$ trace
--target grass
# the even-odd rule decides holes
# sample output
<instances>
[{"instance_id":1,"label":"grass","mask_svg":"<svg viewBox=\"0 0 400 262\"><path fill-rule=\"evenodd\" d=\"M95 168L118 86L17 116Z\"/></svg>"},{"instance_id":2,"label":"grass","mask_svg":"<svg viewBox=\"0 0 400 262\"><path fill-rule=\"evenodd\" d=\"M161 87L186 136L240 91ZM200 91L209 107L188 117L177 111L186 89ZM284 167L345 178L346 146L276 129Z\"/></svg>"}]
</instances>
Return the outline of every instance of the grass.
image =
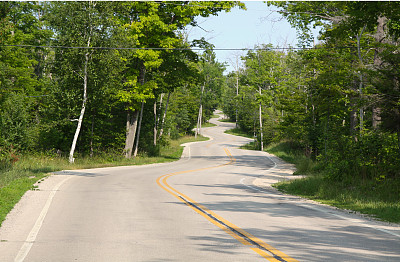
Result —
<instances>
[{"instance_id":1,"label":"grass","mask_svg":"<svg viewBox=\"0 0 400 262\"><path fill-rule=\"evenodd\" d=\"M302 179L298 179L288 182L281 182L274 185L280 191L294 195L300 196L343 209L355 211L377 219L389 222L400 223L400 185L399 181L386 181L382 183L378 183L374 181L356 181L351 185L325 179L323 175L310 175Z\"/></svg>"},{"instance_id":2,"label":"grass","mask_svg":"<svg viewBox=\"0 0 400 262\"><path fill-rule=\"evenodd\" d=\"M253 136L245 132L238 128L232 128L234 129L229 129L225 131L225 133L233 135L241 136L249 138L254 138ZM224 121L227 122L229 121Z\"/></svg>"},{"instance_id":3,"label":"grass","mask_svg":"<svg viewBox=\"0 0 400 262\"><path fill-rule=\"evenodd\" d=\"M308 175L315 174L319 172L321 167L318 163L309 158L305 156L301 150L300 150L289 141L283 141L278 143L272 143L265 148L265 152L266 151L277 156L285 161L290 163L295 164L296 168L294 175L300 174L301 175Z\"/></svg>"},{"instance_id":4,"label":"grass","mask_svg":"<svg viewBox=\"0 0 400 262\"><path fill-rule=\"evenodd\" d=\"M322 165L304 156L301 151L293 147L290 142L273 143L265 150L279 157L288 162L295 164L297 170L295 174L307 175L304 178L281 182L274 185L277 189L288 194L295 195L314 200L321 203L337 207L343 209L355 211L377 219L389 222L400 223L400 181L378 181L357 179L356 176L350 185L339 181L334 181L326 178L323 173L323 169Z\"/></svg>"},{"instance_id":5,"label":"grass","mask_svg":"<svg viewBox=\"0 0 400 262\"><path fill-rule=\"evenodd\" d=\"M193 136L186 136L176 140L172 140L168 146L160 149L160 156L154 157L139 155L134 159L127 159L121 154L104 154L90 158L91 157L77 157L74 164L70 164L66 158L38 154L21 156L12 168L6 171L0 171L0 226L6 216L13 207L28 190L34 190L33 185L37 182L53 172L64 170L84 169L115 166L139 165L168 162L179 160L182 154L183 148L181 144L189 142L209 140L208 138L199 136L196 140Z\"/></svg>"},{"instance_id":6,"label":"grass","mask_svg":"<svg viewBox=\"0 0 400 262\"><path fill-rule=\"evenodd\" d=\"M235 123L236 122L228 118L227 119L223 119L217 120L221 122Z\"/></svg>"},{"instance_id":7,"label":"grass","mask_svg":"<svg viewBox=\"0 0 400 262\"><path fill-rule=\"evenodd\" d=\"M218 125L208 122L204 123L202 123L202 128L205 127L213 127Z\"/></svg>"},{"instance_id":8,"label":"grass","mask_svg":"<svg viewBox=\"0 0 400 262\"><path fill-rule=\"evenodd\" d=\"M273 154L290 163L295 164L297 171L293 174L304 175L304 178L280 182L272 186L279 190L288 194L295 195L314 200L321 203L326 204L340 208L357 212L379 220L395 223L400 223L400 181L394 180L378 181L354 178L351 184L347 184L339 181L334 181L327 179L324 175L324 168L322 163L318 163L306 157L300 149L295 144L288 141L283 141L278 143L272 143L265 148L265 151ZM237 129L232 129L225 133L250 137L250 136ZM246 149L255 149L256 145L252 142L242 147Z\"/></svg>"}]
</instances>

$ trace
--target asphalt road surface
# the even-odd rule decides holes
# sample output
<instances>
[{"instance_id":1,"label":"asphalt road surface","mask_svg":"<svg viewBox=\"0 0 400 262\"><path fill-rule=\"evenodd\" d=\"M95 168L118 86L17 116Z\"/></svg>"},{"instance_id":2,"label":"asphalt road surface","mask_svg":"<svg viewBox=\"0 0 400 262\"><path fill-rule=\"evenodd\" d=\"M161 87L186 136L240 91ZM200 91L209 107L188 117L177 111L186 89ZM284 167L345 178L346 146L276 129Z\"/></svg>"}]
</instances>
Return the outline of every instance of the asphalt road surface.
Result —
<instances>
[{"instance_id":1,"label":"asphalt road surface","mask_svg":"<svg viewBox=\"0 0 400 262\"><path fill-rule=\"evenodd\" d=\"M292 178L293 167L264 152L241 150L238 146L248 143L250 139L224 134L224 130L231 128L233 124L214 121L219 126L203 129L203 134L212 138L208 141L186 145L182 160L172 163L141 166L107 168L58 172L41 183L38 191L29 191L9 215L0 230L0 261L149 261L230 261L400 261L400 227L372 221L362 217L295 197L279 193L270 187L271 183Z\"/></svg>"}]
</instances>

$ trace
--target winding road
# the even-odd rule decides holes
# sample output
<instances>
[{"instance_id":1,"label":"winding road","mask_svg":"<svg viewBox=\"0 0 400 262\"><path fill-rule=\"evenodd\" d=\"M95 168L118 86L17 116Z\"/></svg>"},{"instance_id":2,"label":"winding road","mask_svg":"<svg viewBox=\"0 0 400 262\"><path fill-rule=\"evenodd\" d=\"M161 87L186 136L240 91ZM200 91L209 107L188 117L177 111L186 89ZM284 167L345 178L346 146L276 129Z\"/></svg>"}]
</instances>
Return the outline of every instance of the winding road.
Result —
<instances>
[{"instance_id":1,"label":"winding road","mask_svg":"<svg viewBox=\"0 0 400 262\"><path fill-rule=\"evenodd\" d=\"M270 187L271 183L290 178L294 167L265 152L242 150L238 146L248 143L249 139L223 133L235 124L212 120L217 126L203 129L203 134L211 138L207 141L187 144L181 160L173 163L67 171L59 172L39 184L39 190L27 192L7 218L0 229L0 261L144 261L148 262L189 261L288 261L400 261L400 227L366 219L360 216L280 193Z\"/></svg>"}]
</instances>

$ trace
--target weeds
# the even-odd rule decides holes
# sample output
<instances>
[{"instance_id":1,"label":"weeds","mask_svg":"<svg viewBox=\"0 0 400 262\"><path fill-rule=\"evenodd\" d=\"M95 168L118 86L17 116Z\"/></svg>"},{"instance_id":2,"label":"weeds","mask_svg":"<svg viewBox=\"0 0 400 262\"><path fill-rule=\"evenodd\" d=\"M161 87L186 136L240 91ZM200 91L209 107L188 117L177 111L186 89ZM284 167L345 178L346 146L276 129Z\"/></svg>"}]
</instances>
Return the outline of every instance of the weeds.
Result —
<instances>
[{"instance_id":1,"label":"weeds","mask_svg":"<svg viewBox=\"0 0 400 262\"><path fill-rule=\"evenodd\" d=\"M61 157L56 154L34 154L22 155L19 160L13 164L13 166L5 170L0 170L0 226L8 213L20 199L27 190L37 190L34 184L44 178L49 173L62 170L84 169L115 166L139 165L177 161L181 156L183 149L180 144L191 142L208 140L208 138L199 136L196 140L193 136L186 136L176 140L171 140L169 145L161 148L159 156L151 157L144 155L139 155L134 159L126 159L123 155L114 152L104 153L92 157L84 156L77 156L74 164L69 164L67 157Z\"/></svg>"},{"instance_id":2,"label":"weeds","mask_svg":"<svg viewBox=\"0 0 400 262\"><path fill-rule=\"evenodd\" d=\"M331 205L342 209L346 209L356 211L384 221L400 223L400 182L388 181L384 183L378 183L374 181L356 181L351 185L326 179L322 174L316 175L310 175L302 179L296 179L291 181L281 182L273 186L281 191L292 194L315 200L322 203Z\"/></svg>"},{"instance_id":3,"label":"weeds","mask_svg":"<svg viewBox=\"0 0 400 262\"><path fill-rule=\"evenodd\" d=\"M232 128L234 129L229 129L225 131L225 133L234 135L241 136L249 138L254 138L254 137L245 132L238 128ZM222 121L220 120L218 121L224 122L226 121ZM231 121L227 121L225 122L229 122Z\"/></svg>"},{"instance_id":4,"label":"weeds","mask_svg":"<svg viewBox=\"0 0 400 262\"><path fill-rule=\"evenodd\" d=\"M273 154L290 163L295 164L296 168L294 175L305 175L305 178L291 180L280 182L274 185L277 189L288 194L297 195L340 208L356 211L384 221L400 223L400 181L393 179L388 179L380 180L364 178L356 176L350 181L346 180L338 181L329 178L328 171L323 162L317 162L306 156L301 148L291 141L283 141L278 143L272 143L266 147L265 151ZM257 149L257 145L252 142L240 148L253 150ZM232 129L225 132L236 135L242 135L243 131Z\"/></svg>"},{"instance_id":5,"label":"weeds","mask_svg":"<svg viewBox=\"0 0 400 262\"><path fill-rule=\"evenodd\" d=\"M296 195L315 200L322 203L331 205L339 208L353 210L381 220L398 223L400 222L400 182L396 180L389 180L379 181L371 179L363 179L355 176L352 181L337 181L330 179L321 163L319 163L308 158L298 148L291 146L291 142L285 142L272 144L266 148L266 151L272 153L288 162L295 164L297 170L295 174L307 175L305 178L282 182L273 185L281 191L294 195Z\"/></svg>"}]
</instances>

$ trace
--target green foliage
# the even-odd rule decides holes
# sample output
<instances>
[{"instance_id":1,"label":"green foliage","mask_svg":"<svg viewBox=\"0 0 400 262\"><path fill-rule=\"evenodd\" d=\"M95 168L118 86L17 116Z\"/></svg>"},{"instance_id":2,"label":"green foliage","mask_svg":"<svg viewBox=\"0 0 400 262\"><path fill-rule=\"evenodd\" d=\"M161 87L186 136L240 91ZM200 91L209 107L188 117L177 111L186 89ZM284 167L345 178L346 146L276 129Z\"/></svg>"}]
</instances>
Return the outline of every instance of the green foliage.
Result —
<instances>
[{"instance_id":1,"label":"green foliage","mask_svg":"<svg viewBox=\"0 0 400 262\"><path fill-rule=\"evenodd\" d=\"M243 136L249 138L253 138L252 136L242 130L243 129L237 128L232 128L234 129L229 129L225 131L225 133L239 136Z\"/></svg>"},{"instance_id":2,"label":"green foliage","mask_svg":"<svg viewBox=\"0 0 400 262\"><path fill-rule=\"evenodd\" d=\"M306 170L316 160L326 179L350 184L354 181L382 181L399 179L400 162L399 71L399 58L398 37L395 32L397 13L389 9L397 10L400 5L387 3L378 7L378 3L316 2L270 2L282 9L281 13L304 35L302 45L308 45L310 29L314 26L321 26L320 38L322 42L310 49L282 52L272 49L270 45L263 45L262 49L250 52L242 58L243 66L239 71L228 76L227 86L224 92L224 111L230 119L235 119L237 114L240 129L249 134L255 134L260 141L262 132L266 144L282 140L295 141L305 160L301 164ZM259 104L262 105L262 131L259 122ZM239 95L236 95L236 76L239 72ZM392 27L393 31L382 29ZM376 47L372 53L371 46Z\"/></svg>"},{"instance_id":3,"label":"green foliage","mask_svg":"<svg viewBox=\"0 0 400 262\"><path fill-rule=\"evenodd\" d=\"M352 184L345 184L339 181L326 180L321 174L300 179L295 179L289 182L280 182L274 186L284 192L309 198L322 203L331 205L343 209L359 212L370 216L376 219L397 223L400 223L400 199L399 184L398 180L387 180L384 182L364 181L355 179Z\"/></svg>"},{"instance_id":4,"label":"green foliage","mask_svg":"<svg viewBox=\"0 0 400 262\"><path fill-rule=\"evenodd\" d=\"M89 55L87 89L88 99L77 147L79 156L100 154L104 151L123 151L125 140L127 111L139 110L141 102L147 102L142 139L139 145L143 153L158 154L162 146L167 145L170 138L190 133L195 125L200 98L201 83L208 77L207 90L203 100L204 123L220 101L221 86L225 80L222 74L224 67L215 61L215 56L212 52L200 59L196 53L190 50L162 50L157 48L189 48L198 44L212 46L203 40L187 43L181 30L188 24L196 25L196 16L216 15L221 11L228 11L235 6L244 7L240 2L210 2L199 5L189 2L164 3L155 2L3 2L0 6L0 147L2 165L9 169L19 155L37 151L57 152L64 157L69 149L82 105L84 65L86 55ZM166 99L161 103L157 113L157 128L164 128L164 135L157 138L159 146L151 146L154 124L150 103L168 93L172 93L168 112L166 108ZM90 49L74 48L37 48L5 47L3 45L19 45L85 47ZM93 47L143 47L139 50L128 50L98 49Z\"/></svg>"},{"instance_id":5,"label":"green foliage","mask_svg":"<svg viewBox=\"0 0 400 262\"><path fill-rule=\"evenodd\" d=\"M195 126L197 122L198 109L199 105L199 97L195 95L198 91L196 87L196 89L184 86L176 89L174 93L171 96L171 102L166 127L172 138L176 138L183 135L192 133L190 132Z\"/></svg>"},{"instance_id":6,"label":"green foliage","mask_svg":"<svg viewBox=\"0 0 400 262\"><path fill-rule=\"evenodd\" d=\"M61 157L55 152L51 152L36 154L22 156L20 160L12 167L5 170L0 168L0 226L8 213L20 199L27 190L34 190L33 184L45 178L47 173L67 169L83 169L113 166L132 165L138 165L176 161L180 159L183 148L179 145L189 142L209 140L206 137L198 137L197 141L193 136L186 136L176 140L171 140L168 146L161 147L159 156L155 157L150 157L143 155L134 159L127 159L118 152L113 152L112 150L106 151L105 150L93 157L82 157L77 159L76 163L70 164L66 158Z\"/></svg>"},{"instance_id":7,"label":"green foliage","mask_svg":"<svg viewBox=\"0 0 400 262\"><path fill-rule=\"evenodd\" d=\"M30 190L35 182L42 177L34 178L22 178L15 180L6 186L4 187L0 187L0 197L1 201L0 210L0 226L8 213L21 198L25 193L26 191Z\"/></svg>"}]
</instances>

